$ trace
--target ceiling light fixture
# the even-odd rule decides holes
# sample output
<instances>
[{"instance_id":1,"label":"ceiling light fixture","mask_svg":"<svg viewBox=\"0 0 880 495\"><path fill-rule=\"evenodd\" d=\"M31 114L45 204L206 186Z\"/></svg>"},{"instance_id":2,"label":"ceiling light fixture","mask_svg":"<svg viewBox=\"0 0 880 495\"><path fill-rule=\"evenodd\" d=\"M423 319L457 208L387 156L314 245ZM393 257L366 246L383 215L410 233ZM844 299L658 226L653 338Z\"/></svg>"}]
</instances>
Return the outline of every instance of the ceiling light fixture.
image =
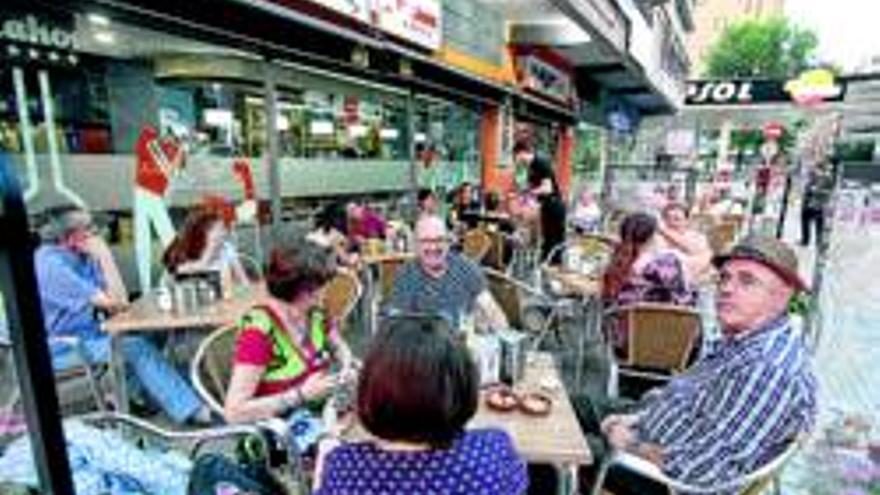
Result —
<instances>
[{"instance_id":1,"label":"ceiling light fixture","mask_svg":"<svg viewBox=\"0 0 880 495\"><path fill-rule=\"evenodd\" d=\"M106 27L110 25L110 19L102 14L92 13L87 15L88 21L92 24L98 26Z\"/></svg>"},{"instance_id":2,"label":"ceiling light fixture","mask_svg":"<svg viewBox=\"0 0 880 495\"><path fill-rule=\"evenodd\" d=\"M111 32L105 31L102 31L94 33L94 39L98 42L104 44L113 44L115 41L115 35Z\"/></svg>"}]
</instances>

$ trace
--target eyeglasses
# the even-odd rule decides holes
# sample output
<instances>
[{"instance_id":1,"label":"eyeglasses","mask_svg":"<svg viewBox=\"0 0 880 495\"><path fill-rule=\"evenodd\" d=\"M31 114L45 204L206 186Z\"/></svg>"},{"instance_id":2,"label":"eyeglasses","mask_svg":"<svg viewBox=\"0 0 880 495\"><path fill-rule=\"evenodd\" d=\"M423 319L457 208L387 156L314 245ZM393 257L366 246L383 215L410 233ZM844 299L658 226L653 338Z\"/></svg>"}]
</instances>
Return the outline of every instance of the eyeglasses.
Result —
<instances>
[{"instance_id":1,"label":"eyeglasses","mask_svg":"<svg viewBox=\"0 0 880 495\"><path fill-rule=\"evenodd\" d=\"M447 237L426 237L424 238L418 238L417 240L419 244L423 245L432 246L430 245L437 246L444 245L450 241Z\"/></svg>"}]
</instances>

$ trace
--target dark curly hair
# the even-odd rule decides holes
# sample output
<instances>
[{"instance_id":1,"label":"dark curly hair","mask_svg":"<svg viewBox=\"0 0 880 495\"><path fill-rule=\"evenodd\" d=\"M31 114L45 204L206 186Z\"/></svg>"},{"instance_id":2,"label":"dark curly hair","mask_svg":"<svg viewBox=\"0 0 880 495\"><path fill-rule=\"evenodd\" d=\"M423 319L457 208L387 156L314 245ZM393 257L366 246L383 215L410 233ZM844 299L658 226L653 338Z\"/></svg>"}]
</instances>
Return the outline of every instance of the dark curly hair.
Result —
<instances>
[{"instance_id":1,"label":"dark curly hair","mask_svg":"<svg viewBox=\"0 0 880 495\"><path fill-rule=\"evenodd\" d=\"M284 301L291 302L299 298L303 293L314 290L322 286L332 278L336 270L335 258L329 249L309 241L298 234L288 234L281 237L270 252L266 270L266 281L269 293L274 297Z\"/></svg>"}]
</instances>

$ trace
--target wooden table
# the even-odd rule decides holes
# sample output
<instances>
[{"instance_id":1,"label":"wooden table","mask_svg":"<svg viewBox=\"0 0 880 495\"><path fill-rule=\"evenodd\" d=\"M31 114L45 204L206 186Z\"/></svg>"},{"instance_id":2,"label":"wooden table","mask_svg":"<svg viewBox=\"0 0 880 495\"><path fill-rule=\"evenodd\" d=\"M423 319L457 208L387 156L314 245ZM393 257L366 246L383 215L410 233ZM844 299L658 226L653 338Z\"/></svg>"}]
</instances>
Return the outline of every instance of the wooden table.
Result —
<instances>
[{"instance_id":1,"label":"wooden table","mask_svg":"<svg viewBox=\"0 0 880 495\"><path fill-rule=\"evenodd\" d=\"M183 312L173 311L164 311L158 308L155 294L151 293L135 301L124 311L113 316L103 323L103 330L113 335L129 332L141 332L166 331L187 328L201 328L216 327L233 323L260 298L266 294L265 286L255 285L242 294Z\"/></svg>"},{"instance_id":2,"label":"wooden table","mask_svg":"<svg viewBox=\"0 0 880 495\"><path fill-rule=\"evenodd\" d=\"M235 323L255 302L266 294L265 285L255 284L246 290L229 299L224 299L183 312L175 311L164 311L159 308L154 293L148 294L133 302L127 309L103 322L102 327L111 337L111 370L113 377L114 396L121 413L128 413L128 398L124 357L120 347L120 337L132 332L142 333L149 332L169 332L187 329L210 329Z\"/></svg>"},{"instance_id":3,"label":"wooden table","mask_svg":"<svg viewBox=\"0 0 880 495\"><path fill-rule=\"evenodd\" d=\"M551 391L545 390L555 399L550 415L543 417L530 416L518 411L504 413L495 411L486 406L482 392L478 412L466 427L470 429L491 427L504 430L511 438L518 452L527 462L553 465L559 475L558 494L577 494L577 471L579 466L591 465L594 461L592 454L552 357L549 353L529 353L523 382L516 387L532 389L549 386ZM370 435L359 425L355 425L343 434L347 441L369 441Z\"/></svg>"},{"instance_id":4,"label":"wooden table","mask_svg":"<svg viewBox=\"0 0 880 495\"><path fill-rule=\"evenodd\" d=\"M572 471L575 477L572 481L576 483L576 467L593 464L593 457L561 378L560 374L551 354L542 352L535 352L528 355L524 380L516 388L535 389L540 388L551 395L555 401L549 416L539 417L529 416L519 411L509 412L499 412L487 407L482 396L478 412L469 425L471 428L496 427L505 430L511 437L519 453L529 462L548 464Z\"/></svg>"}]
</instances>

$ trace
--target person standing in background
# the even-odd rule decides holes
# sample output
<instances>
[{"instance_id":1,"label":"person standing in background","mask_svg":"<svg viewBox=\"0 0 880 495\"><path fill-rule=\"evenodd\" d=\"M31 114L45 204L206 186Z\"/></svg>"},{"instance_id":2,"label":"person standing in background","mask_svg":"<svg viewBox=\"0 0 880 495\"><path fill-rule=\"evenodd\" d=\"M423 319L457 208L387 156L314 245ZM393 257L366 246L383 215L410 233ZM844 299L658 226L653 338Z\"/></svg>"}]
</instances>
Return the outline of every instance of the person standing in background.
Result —
<instances>
[{"instance_id":1,"label":"person standing in background","mask_svg":"<svg viewBox=\"0 0 880 495\"><path fill-rule=\"evenodd\" d=\"M833 179L830 169L830 163L826 160L816 164L809 173L804 191L801 209L801 246L809 246L811 238L810 229L815 226L817 247L822 244L825 221L825 211L829 205L833 190Z\"/></svg>"},{"instance_id":2,"label":"person standing in background","mask_svg":"<svg viewBox=\"0 0 880 495\"><path fill-rule=\"evenodd\" d=\"M536 154L532 144L526 140L520 140L514 145L513 152L515 162L521 166L528 166L528 192L538 200L540 209L539 215L542 241L541 250L541 258L545 260L554 248L565 242L566 206L551 164L547 159ZM561 250L554 255L553 263L559 263L561 259Z\"/></svg>"}]
</instances>

